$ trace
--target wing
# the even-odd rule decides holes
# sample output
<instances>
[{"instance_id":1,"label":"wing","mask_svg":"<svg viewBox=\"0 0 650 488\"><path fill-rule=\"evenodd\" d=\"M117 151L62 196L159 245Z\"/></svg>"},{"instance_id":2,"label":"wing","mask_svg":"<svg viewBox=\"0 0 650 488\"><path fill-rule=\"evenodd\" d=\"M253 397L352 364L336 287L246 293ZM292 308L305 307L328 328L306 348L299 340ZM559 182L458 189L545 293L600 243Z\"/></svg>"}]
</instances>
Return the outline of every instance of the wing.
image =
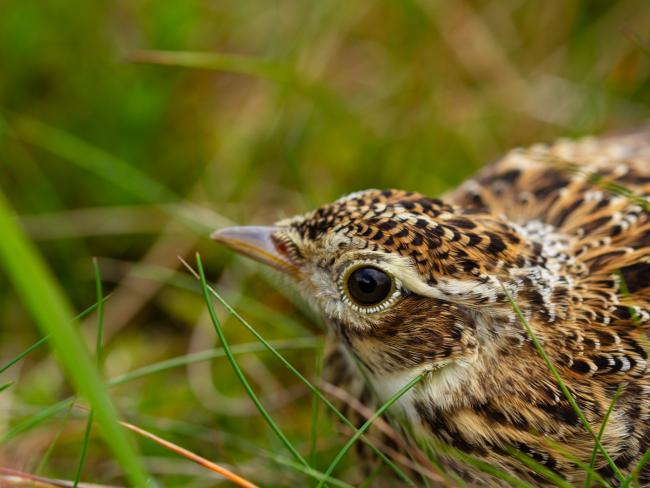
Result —
<instances>
[{"instance_id":1,"label":"wing","mask_svg":"<svg viewBox=\"0 0 650 488\"><path fill-rule=\"evenodd\" d=\"M650 376L648 362L650 319L650 129L637 132L596 139L562 140L550 145L540 145L514 150L501 159L483 169L473 178L446 196L450 203L469 209L479 209L502 215L531 232L539 231L539 238L544 239L544 232L565 238L566 252L573 264L565 269L572 284L570 294L571 314L561 326L551 327L539 322L537 327L545 337L545 347L592 422L597 423L606 410L617 387L625 383L626 388L616 407L617 414L607 426L614 433L612 439L625 439L623 444L612 443L608 446L617 456L617 464L625 471L650 445ZM641 479L649 481L649 467ZM608 478L611 474L604 467L601 473Z\"/></svg>"}]
</instances>

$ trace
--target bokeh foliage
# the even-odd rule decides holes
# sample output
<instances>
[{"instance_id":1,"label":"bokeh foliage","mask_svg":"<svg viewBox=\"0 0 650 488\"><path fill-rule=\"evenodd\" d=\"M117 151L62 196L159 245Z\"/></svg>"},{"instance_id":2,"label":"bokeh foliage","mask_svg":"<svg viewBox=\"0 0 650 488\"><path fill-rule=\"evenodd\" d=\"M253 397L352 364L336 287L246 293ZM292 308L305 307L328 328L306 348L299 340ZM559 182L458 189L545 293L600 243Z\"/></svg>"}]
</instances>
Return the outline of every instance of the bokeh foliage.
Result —
<instances>
[{"instance_id":1,"label":"bokeh foliage","mask_svg":"<svg viewBox=\"0 0 650 488\"><path fill-rule=\"evenodd\" d=\"M513 146L573 136L630 128L646 123L650 93L650 7L645 0L533 2L519 0L279 1L140 0L136 1L6 0L0 3L0 185L19 215L20 222L41 249L72 302L81 310L94 302L92 256L98 256L107 291L114 293L106 305L105 376L111 377L164 358L212 347L216 341L197 288L192 289L175 256L201 251L211 280L269 339L323 334L318 324L274 279L213 245L206 237L208 227L226 222L268 222L366 187L397 187L437 195ZM223 359L141 379L112 391L121 414L215 460L236 465L261 483L290 484L253 446L279 449ZM84 427L84 417L74 412L68 418L58 417L0 447L1 464L68 479L73 477ZM13 379L17 383L0 394L0 434L29 415L71 393L50 353L43 349L23 360L0 384ZM241 363L287 433L305 450L309 442L311 404L304 390L266 355L245 356ZM0 358L3 364L39 338L38 330L0 274ZM165 486L207 486L214 480L143 440L140 446L151 472L165 479ZM82 166L103 151L108 161L131 166L168 189L159 193L129 191L129 178L116 169L111 180ZM120 483L121 476L94 435L83 479ZM159 65L160 55L148 50L217 53L236 56L202 68ZM319 450L332 453L341 443L330 421L321 418ZM312 350L286 353L302 371L313 373L316 355ZM224 315L224 327L234 343L253 339ZM96 322L91 318L82 325L91 345ZM187 226L182 211L206 227ZM60 438L46 461L43 457L59 431ZM66 154L52 150L59 143L70 149Z\"/></svg>"}]
</instances>

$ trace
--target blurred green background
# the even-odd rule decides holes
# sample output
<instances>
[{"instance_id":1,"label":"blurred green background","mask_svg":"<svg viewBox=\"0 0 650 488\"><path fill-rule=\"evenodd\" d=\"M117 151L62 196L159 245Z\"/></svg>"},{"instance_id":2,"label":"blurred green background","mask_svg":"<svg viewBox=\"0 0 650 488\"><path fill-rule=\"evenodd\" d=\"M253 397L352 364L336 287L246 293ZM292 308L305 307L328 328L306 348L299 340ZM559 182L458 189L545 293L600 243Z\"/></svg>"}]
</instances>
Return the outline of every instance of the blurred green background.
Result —
<instances>
[{"instance_id":1,"label":"blurred green background","mask_svg":"<svg viewBox=\"0 0 650 488\"><path fill-rule=\"evenodd\" d=\"M395 187L437 195L514 146L634 127L646 122L650 97L650 5L647 0L531 2L521 0L279 1L140 0L99 2L63 0L0 0L0 188L8 196L24 229L37 244L78 311L95 302L91 257L97 256L108 293L105 376L109 378L164 359L217 346L215 336L194 283L176 257L201 253L215 286L268 338L290 339L323 335L318 322L276 279L209 242L208 231L228 222L267 223L366 187ZM223 359L145 377L111 390L122 417L238 471L263 485L296 486L306 481L268 459L269 452L283 453ZM0 445L0 465L59 478L72 479L78 460L85 419L76 412L58 415ZM71 393L54 359L44 347L1 376L0 384L14 379L15 385L0 394L0 434ZM276 361L262 354L241 356L242 366L288 436L304 451L308 450L311 415L311 397ZM4 276L0 273L0 365L5 363L40 337ZM148 469L166 486L214 486L220 480L149 442L138 441ZM82 479L104 483L124 483L119 470L94 432ZM343 441L329 417L320 416L318 451L324 468ZM314 376L317 353L315 347L285 353L306 375ZM234 343L255 341L221 310L227 333ZM92 316L81 325L91 345L96 328ZM358 479L343 467L338 474L351 483Z\"/></svg>"}]
</instances>

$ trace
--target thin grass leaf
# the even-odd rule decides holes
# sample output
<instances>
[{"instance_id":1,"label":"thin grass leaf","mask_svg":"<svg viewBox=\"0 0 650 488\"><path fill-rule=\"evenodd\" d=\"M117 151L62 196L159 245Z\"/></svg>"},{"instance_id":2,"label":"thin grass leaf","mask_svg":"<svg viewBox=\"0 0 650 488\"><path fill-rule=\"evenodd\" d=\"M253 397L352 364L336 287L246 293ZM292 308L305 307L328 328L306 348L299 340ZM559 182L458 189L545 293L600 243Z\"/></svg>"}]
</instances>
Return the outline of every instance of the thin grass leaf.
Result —
<instances>
[{"instance_id":1,"label":"thin grass leaf","mask_svg":"<svg viewBox=\"0 0 650 488\"><path fill-rule=\"evenodd\" d=\"M35 470L36 473L40 472L43 468L58 441L73 404L74 399L54 405L54 409L47 409L41 413L44 413L15 426L0 439L0 444L7 442L17 435L32 428L51 417L68 408L61 428L53 439ZM0 372L1 373L8 369L26 356L46 343L49 337L49 334L33 344L2 368ZM71 320L74 322L88 315L98 308L99 303L95 303L84 310ZM110 295L104 297L101 303L103 305L110 297Z\"/></svg>"},{"instance_id":2,"label":"thin grass leaf","mask_svg":"<svg viewBox=\"0 0 650 488\"><path fill-rule=\"evenodd\" d=\"M621 485L621 488L625 488L629 487L632 482L635 481L638 487L638 478L644 468L650 461L650 448L645 451L645 452L639 461L629 474Z\"/></svg>"},{"instance_id":3,"label":"thin grass leaf","mask_svg":"<svg viewBox=\"0 0 650 488\"><path fill-rule=\"evenodd\" d=\"M11 127L11 134L19 139L47 150L59 157L97 175L143 200L155 203L171 203L180 199L175 194L161 184L148 177L132 166L94 146L68 133L31 118L22 116L13 120Z\"/></svg>"},{"instance_id":4,"label":"thin grass leaf","mask_svg":"<svg viewBox=\"0 0 650 488\"><path fill-rule=\"evenodd\" d=\"M617 389L607 410L602 422L597 437L598 441L595 445L591 457L584 486L585 488L589 488L591 485L597 455L598 451L597 444L602 442L602 438L608 421L611 414L624 388L622 383Z\"/></svg>"},{"instance_id":5,"label":"thin grass leaf","mask_svg":"<svg viewBox=\"0 0 650 488\"><path fill-rule=\"evenodd\" d=\"M48 337L43 337L19 354L13 359L0 369L0 374L1 374L11 367L17 363L32 352L37 349L43 345L47 342Z\"/></svg>"},{"instance_id":6,"label":"thin grass leaf","mask_svg":"<svg viewBox=\"0 0 650 488\"><path fill-rule=\"evenodd\" d=\"M212 52L172 51L150 50L137 50L130 53L127 59L132 62L153 64L197 69L201 69L241 74L282 83L298 84L294 69L290 66L276 61L253 56Z\"/></svg>"},{"instance_id":7,"label":"thin grass leaf","mask_svg":"<svg viewBox=\"0 0 650 488\"><path fill-rule=\"evenodd\" d=\"M120 424L134 432L157 443L167 449L222 476L232 482L243 488L258 488L256 485L231 471L205 458L162 438L142 428L130 423L124 422L120 422Z\"/></svg>"},{"instance_id":8,"label":"thin grass leaf","mask_svg":"<svg viewBox=\"0 0 650 488\"><path fill-rule=\"evenodd\" d=\"M10 381L0 386L0 392L4 392L3 391L8 389L9 388L16 383L14 382L16 381Z\"/></svg>"},{"instance_id":9,"label":"thin grass leaf","mask_svg":"<svg viewBox=\"0 0 650 488\"><path fill-rule=\"evenodd\" d=\"M387 422L387 416L389 412L385 412L381 422L376 421L378 432L382 432L384 440L382 447L386 449L386 455L393 455L394 459L410 469L413 473L418 475L426 487L428 480L433 480L437 486L455 486L455 484L440 465L420 450L422 436L415 435L410 422L404 422L395 428ZM321 381L323 391L341 401L345 402L351 410L365 419L369 418L375 411L365 405L358 399L341 388L331 383ZM415 441L415 445L411 444L411 440Z\"/></svg>"},{"instance_id":10,"label":"thin grass leaf","mask_svg":"<svg viewBox=\"0 0 650 488\"><path fill-rule=\"evenodd\" d=\"M277 437L281 441L302 467L301 471L323 482L328 482L341 486L341 483L334 483L335 478L331 477L331 473L324 474L312 468L289 441L263 406L257 397L240 368L233 355L211 301L200 255L197 252L197 267L205 301L208 308L209 314L212 320L227 357L240 381L246 390L250 397Z\"/></svg>"},{"instance_id":11,"label":"thin grass leaf","mask_svg":"<svg viewBox=\"0 0 650 488\"><path fill-rule=\"evenodd\" d=\"M378 418L396 402L416 385L426 377L429 373L428 372L419 374L400 389L385 402L351 437L335 457L326 470L324 475L330 476L336 467L354 444L370 427L374 422ZM323 488L326 481L322 480L316 488Z\"/></svg>"},{"instance_id":12,"label":"thin grass leaf","mask_svg":"<svg viewBox=\"0 0 650 488\"><path fill-rule=\"evenodd\" d=\"M107 381L107 385L111 387L120 385L154 374L175 368L203 361L225 357L226 354L223 348L218 348L180 356L155 363L137 369L111 379ZM320 344L320 340L316 338L308 337L304 338L270 341L273 348L285 350L293 350L317 348ZM235 355L250 353L262 352L267 349L261 344L256 342L252 343L237 344L230 347L231 352Z\"/></svg>"},{"instance_id":13,"label":"thin grass leaf","mask_svg":"<svg viewBox=\"0 0 650 488\"><path fill-rule=\"evenodd\" d=\"M95 279L98 328L97 326L95 358L98 370L101 370L101 366L103 358L103 346L104 324L104 297L99 266L97 258L93 257L93 267Z\"/></svg>"},{"instance_id":14,"label":"thin grass leaf","mask_svg":"<svg viewBox=\"0 0 650 488\"><path fill-rule=\"evenodd\" d=\"M134 62L225 72L241 74L271 81L288 86L295 92L302 94L315 103L321 111L352 128L359 137L371 137L372 135L359 119L336 94L325 85L317 80L307 79L297 71L293 66L279 61L251 56L212 52L143 50L133 51L127 59Z\"/></svg>"},{"instance_id":15,"label":"thin grass leaf","mask_svg":"<svg viewBox=\"0 0 650 488\"><path fill-rule=\"evenodd\" d=\"M44 335L50 334L49 341L56 356L77 391L89 401L95 411L105 441L125 471L126 475L132 484L139 487L146 486L148 477L134 446L129 438L117 423L117 416L114 407L78 332L71 324L71 308L51 273L36 250L23 234L12 215L9 205L0 191L0 261L19 295Z\"/></svg>"},{"instance_id":16,"label":"thin grass leaf","mask_svg":"<svg viewBox=\"0 0 650 488\"><path fill-rule=\"evenodd\" d=\"M71 401L68 407L67 411L61 421L60 426L55 435L49 444L45 452L41 458L37 466L34 471L36 473L42 472L46 465L64 429L71 412L74 405Z\"/></svg>"},{"instance_id":17,"label":"thin grass leaf","mask_svg":"<svg viewBox=\"0 0 650 488\"><path fill-rule=\"evenodd\" d=\"M110 388L118 386L150 375L197 362L218 358L225 357L225 351L220 348L177 357L148 365L108 380L106 384ZM17 436L37 426L43 422L72 406L75 398L71 397L46 408L34 415L17 424L5 433L0 439L0 444L8 442ZM273 348L289 350L318 347L319 341L315 338L300 338L298 339L272 341ZM231 346L232 354L241 354L265 351L266 347L258 343L248 343Z\"/></svg>"},{"instance_id":18,"label":"thin grass leaf","mask_svg":"<svg viewBox=\"0 0 650 488\"><path fill-rule=\"evenodd\" d=\"M321 391L306 378L264 338L258 333L256 329L237 312L227 301L223 299L219 293L209 286L206 288L246 329L294 375L315 395L316 395L335 416L348 427L354 431L358 429L325 397ZM414 482L380 450L368 439L364 436L360 439L387 465L394 471L396 475L410 486L415 486ZM195 278L200 280L198 273L186 262L181 258L179 258L184 265Z\"/></svg>"},{"instance_id":19,"label":"thin grass leaf","mask_svg":"<svg viewBox=\"0 0 650 488\"><path fill-rule=\"evenodd\" d=\"M358 487L359 488L366 488L370 487L380 473L384 466L383 464L379 464L370 474Z\"/></svg>"},{"instance_id":20,"label":"thin grass leaf","mask_svg":"<svg viewBox=\"0 0 650 488\"><path fill-rule=\"evenodd\" d=\"M73 484L73 488L77 488L81 479L83 468L88 450L94 415L92 410L90 410L87 419L84 431L81 450Z\"/></svg>"},{"instance_id":21,"label":"thin grass leaf","mask_svg":"<svg viewBox=\"0 0 650 488\"><path fill-rule=\"evenodd\" d=\"M20 486L36 488L69 488L71 485L69 481L42 477L37 475L3 467L0 467L0 486ZM113 485L87 484L83 483L78 486L81 488L117 488ZM17 480L21 480L18 485L16 485Z\"/></svg>"},{"instance_id":22,"label":"thin grass leaf","mask_svg":"<svg viewBox=\"0 0 650 488\"><path fill-rule=\"evenodd\" d=\"M269 459L279 464L295 470L307 475L316 480L325 482L329 484L343 488L353 488L353 486L339 479L327 476L320 472L312 468L308 468L300 464L276 455L268 455Z\"/></svg>"},{"instance_id":23,"label":"thin grass leaf","mask_svg":"<svg viewBox=\"0 0 650 488\"><path fill-rule=\"evenodd\" d=\"M404 427L410 438L414 440L418 450L423 453L430 463L432 467L442 474L445 479L452 481L452 484L455 483L462 487L466 485L461 478L453 473L446 472L436 457L432 450L430 445L426 443L422 436L419 436L415 433L412 425L407 423ZM430 477L421 472L421 479L425 487L426 488L431 488ZM417 465L417 463L410 451L407 451L407 455L412 462Z\"/></svg>"},{"instance_id":24,"label":"thin grass leaf","mask_svg":"<svg viewBox=\"0 0 650 488\"><path fill-rule=\"evenodd\" d=\"M540 476L546 479L555 485L561 488L574 488L572 484L563 479L561 476L533 458L517 449L511 447L507 447L506 450L512 457L518 460Z\"/></svg>"},{"instance_id":25,"label":"thin grass leaf","mask_svg":"<svg viewBox=\"0 0 650 488\"><path fill-rule=\"evenodd\" d=\"M213 306L207 287L207 282L204 273L200 256L197 253L197 266L201 282L204 297L212 323L225 351L226 356L239 380L249 396L276 436L299 463L308 468L310 467L308 463L300 453L295 448L284 434L260 401L245 376L238 364L231 350Z\"/></svg>"},{"instance_id":26,"label":"thin grass leaf","mask_svg":"<svg viewBox=\"0 0 650 488\"><path fill-rule=\"evenodd\" d=\"M478 458L476 458L453 447L440 443L435 443L435 451L441 452L446 455L473 467L498 479L505 481L514 487L521 488L537 488L529 482L523 480L508 472L499 469L493 466L489 463Z\"/></svg>"},{"instance_id":27,"label":"thin grass leaf","mask_svg":"<svg viewBox=\"0 0 650 488\"><path fill-rule=\"evenodd\" d=\"M310 465L316 465L316 452L318 429L317 431L320 403L315 395L312 397L311 414L310 450L309 459ZM320 378L322 366L322 348L319 348L316 355L315 368L315 376Z\"/></svg>"},{"instance_id":28,"label":"thin grass leaf","mask_svg":"<svg viewBox=\"0 0 650 488\"><path fill-rule=\"evenodd\" d=\"M615 273L618 279L618 285L621 292L622 297L626 299L633 298L630 292L621 270L617 270ZM641 327L641 320L636 308L632 306L627 306L628 310L631 316L632 320L637 327Z\"/></svg>"},{"instance_id":29,"label":"thin grass leaf","mask_svg":"<svg viewBox=\"0 0 650 488\"><path fill-rule=\"evenodd\" d=\"M49 336L45 336L30 346L18 355L8 363L4 366L0 368L0 374L1 374L35 350L39 348L44 345L47 341ZM88 315L94 311L98 306L97 302L80 313L71 320L74 322ZM108 300L109 296L104 298L104 301Z\"/></svg>"},{"instance_id":30,"label":"thin grass leaf","mask_svg":"<svg viewBox=\"0 0 650 488\"><path fill-rule=\"evenodd\" d=\"M307 475L317 480L326 479L330 484L344 488L351 488L351 485L341 480L334 478L327 479L323 473L311 468L308 469L291 458L263 448L256 444L240 436L224 431L220 431L218 436L226 443L236 447L255 456L255 459L266 459L280 466L288 467L296 471ZM211 443L214 439L210 434L206 435L206 429L200 425L193 425L188 426L185 422L177 421L171 421L171 425L181 425L181 429L175 429L172 427L171 431L191 436L195 440L201 438ZM286 486L303 486L295 483ZM165 425L170 425L169 420Z\"/></svg>"},{"instance_id":31,"label":"thin grass leaf","mask_svg":"<svg viewBox=\"0 0 650 488\"><path fill-rule=\"evenodd\" d=\"M311 334L311 332L307 327L296 320L271 308L263 304L245 297L238 297L237 304L239 309L254 317L261 319L274 326L280 326L289 333L297 335L302 335Z\"/></svg>"},{"instance_id":32,"label":"thin grass leaf","mask_svg":"<svg viewBox=\"0 0 650 488\"><path fill-rule=\"evenodd\" d=\"M211 219L207 219L207 210L197 208L188 204L184 206L168 204L180 202L180 197L163 185L124 161L68 133L31 118L22 116L15 119L11 128L11 135L18 139L46 150L62 159L96 175L136 197L141 201L153 204L194 231L202 235L213 228L214 221L227 224L228 220L210 212Z\"/></svg>"},{"instance_id":33,"label":"thin grass leaf","mask_svg":"<svg viewBox=\"0 0 650 488\"><path fill-rule=\"evenodd\" d=\"M352 355L352 359L366 386L375 398L379 398L379 395L373 383L370 379L368 371L355 355ZM390 414L390 412L385 412L384 418L396 433L400 430L398 423ZM416 463L415 459L413 459L411 451L407 451L407 456L412 462ZM428 485L428 481L427 476L422 475L421 478L423 480L425 487ZM413 435L411 437L415 439L418 437ZM406 430L410 427L406 426Z\"/></svg>"},{"instance_id":34,"label":"thin grass leaf","mask_svg":"<svg viewBox=\"0 0 650 488\"><path fill-rule=\"evenodd\" d=\"M96 345L95 357L98 370L101 371L103 334L104 326L104 299L100 273L96 256L93 260L93 267L95 280L97 311L97 319L98 323ZM87 452L93 423L94 412L91 408L89 412L82 443L82 447L74 481L73 488L77 488L80 481Z\"/></svg>"},{"instance_id":35,"label":"thin grass leaf","mask_svg":"<svg viewBox=\"0 0 650 488\"><path fill-rule=\"evenodd\" d=\"M73 404L73 398L68 398L45 408L28 418L16 424L5 432L3 436L0 439L0 445L5 444L21 434L28 431L54 416L62 412Z\"/></svg>"},{"instance_id":36,"label":"thin grass leaf","mask_svg":"<svg viewBox=\"0 0 650 488\"><path fill-rule=\"evenodd\" d=\"M621 196L629 200L630 202L639 206L646 212L650 212L650 202L642 195L614 181L608 179L598 172L588 171L584 169L583 165L561 157L544 152L541 154L536 154L530 153L529 156L535 158L539 161L553 165L561 171L565 171L570 174L582 176L587 182L603 189L613 194Z\"/></svg>"},{"instance_id":37,"label":"thin grass leaf","mask_svg":"<svg viewBox=\"0 0 650 488\"><path fill-rule=\"evenodd\" d=\"M553 449L558 452L565 458L586 472L590 470L589 464L568 451L562 444L546 437L543 442ZM592 471L593 481L596 481L606 488L612 488L612 485L601 476L597 471Z\"/></svg>"},{"instance_id":38,"label":"thin grass leaf","mask_svg":"<svg viewBox=\"0 0 650 488\"><path fill-rule=\"evenodd\" d=\"M614 472L618 479L622 481L624 477L597 437L583 413L562 379L559 373L545 351L518 305L513 299L506 287L501 283L502 288L510 302L514 310L538 352L546 364L554 378L576 414L577 414L583 425L595 441L597 447L601 452Z\"/></svg>"}]
</instances>

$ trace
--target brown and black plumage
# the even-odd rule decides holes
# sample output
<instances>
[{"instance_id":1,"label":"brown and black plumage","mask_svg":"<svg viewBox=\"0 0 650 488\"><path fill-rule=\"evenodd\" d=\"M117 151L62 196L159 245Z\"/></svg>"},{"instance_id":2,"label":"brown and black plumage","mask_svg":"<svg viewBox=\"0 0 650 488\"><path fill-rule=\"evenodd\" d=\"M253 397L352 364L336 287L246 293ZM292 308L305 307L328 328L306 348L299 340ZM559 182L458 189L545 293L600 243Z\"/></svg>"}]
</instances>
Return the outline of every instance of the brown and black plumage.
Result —
<instances>
[{"instance_id":1,"label":"brown and black plumage","mask_svg":"<svg viewBox=\"0 0 650 488\"><path fill-rule=\"evenodd\" d=\"M615 391L623 384L623 391L603 434L602 443L623 474L629 473L650 445L650 370L648 365L650 314L650 131L607 138L560 142L514 150L441 199L398 190L371 190L354 193L305 215L282 221L271 227L241 227L217 231L215 239L287 273L331 325L330 378L354 395L368 397L357 364L361 364L381 402L422 371L433 372L400 401L401 410L417 436L440 440L538 485L545 481L511 456L512 448L524 453L574 483L583 482L586 472L571 460L571 456L588 463L594 442L558 386L513 309L511 298L516 302L594 430L598 431ZM441 459L470 482L497 485L496 479L445 457ZM616 485L613 470L601 455L596 462L600 476ZM650 486L649 466L639 476L641 486Z\"/></svg>"}]
</instances>

